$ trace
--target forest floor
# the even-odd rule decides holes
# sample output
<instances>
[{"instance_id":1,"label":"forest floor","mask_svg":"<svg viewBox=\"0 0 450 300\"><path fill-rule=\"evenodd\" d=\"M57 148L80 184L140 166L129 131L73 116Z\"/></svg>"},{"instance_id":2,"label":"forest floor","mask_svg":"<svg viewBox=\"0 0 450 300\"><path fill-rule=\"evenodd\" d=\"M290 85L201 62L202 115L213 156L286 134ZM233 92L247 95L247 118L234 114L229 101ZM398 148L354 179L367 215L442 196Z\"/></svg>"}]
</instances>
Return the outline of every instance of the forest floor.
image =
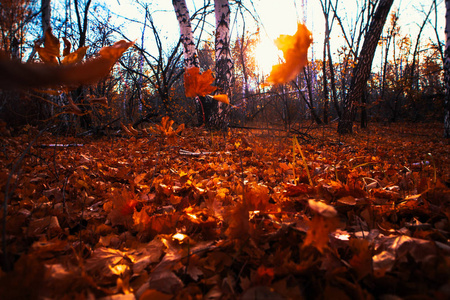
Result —
<instances>
[{"instance_id":1,"label":"forest floor","mask_svg":"<svg viewBox=\"0 0 450 300\"><path fill-rule=\"evenodd\" d=\"M0 197L9 201L0 212L2 237L0 293L2 299L406 299L450 299L450 143L442 137L442 124L422 124L393 124L386 126L371 124L368 130L358 130L351 136L337 136L335 126L299 129L297 139L283 132L266 130L231 130L227 133L212 133L205 130L188 128L176 135L166 123L151 134L141 132L136 137L64 138L45 133L36 138L37 130L28 126L16 137L1 137L0 162Z\"/></svg>"}]
</instances>

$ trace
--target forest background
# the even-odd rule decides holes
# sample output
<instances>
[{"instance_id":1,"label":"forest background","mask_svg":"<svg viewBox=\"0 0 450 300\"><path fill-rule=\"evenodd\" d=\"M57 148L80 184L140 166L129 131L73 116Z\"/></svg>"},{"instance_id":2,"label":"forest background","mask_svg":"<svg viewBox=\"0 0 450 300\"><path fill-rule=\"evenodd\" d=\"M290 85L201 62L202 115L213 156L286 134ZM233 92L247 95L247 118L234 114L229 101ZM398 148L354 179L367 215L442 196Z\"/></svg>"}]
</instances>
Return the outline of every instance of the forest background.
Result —
<instances>
[{"instance_id":1,"label":"forest background","mask_svg":"<svg viewBox=\"0 0 450 300\"><path fill-rule=\"evenodd\" d=\"M51 26L56 37L68 39L75 49L87 46L86 58L94 56L100 48L120 39L136 42L134 46L122 56L108 77L93 85L84 87L73 100L83 112L83 116L61 115L69 101L63 92L52 96L47 94L2 92L0 118L13 127L26 124L37 125L56 116L62 121L57 125L73 133L104 126L117 127L120 122L136 126L143 125L153 117L156 123L166 114L179 124L196 125L201 121L195 99L185 97L183 82L183 47L176 37L179 29L172 5L142 1L125 2L121 1L51 1L47 25L42 24L41 1L2 1L2 49L17 60L30 62L39 59L34 50L35 41L42 41L44 26ZM244 3L240 1L230 2L230 46L233 63L233 83L229 95L233 107L229 116L232 126L262 124L288 129L305 120L312 120L318 124L326 124L341 117L350 88L354 69L375 12L376 3L369 1L353 1L351 5L345 1L295 1L283 4L292 16L280 23L276 14L271 16L264 1ZM444 40L443 24L445 20L443 1L416 2L394 1L379 41L367 87L356 106L357 114L351 117L365 127L368 121L382 122L443 120L445 111L443 82ZM297 22L309 24L314 41L308 52L309 64L294 80L285 84L273 86L266 84L271 65L280 61L280 54L271 42L279 34L294 34ZM191 21L201 70L214 70L214 4L209 1L194 1L188 5L192 16ZM108 106L91 105L87 98L108 100Z\"/></svg>"}]
</instances>

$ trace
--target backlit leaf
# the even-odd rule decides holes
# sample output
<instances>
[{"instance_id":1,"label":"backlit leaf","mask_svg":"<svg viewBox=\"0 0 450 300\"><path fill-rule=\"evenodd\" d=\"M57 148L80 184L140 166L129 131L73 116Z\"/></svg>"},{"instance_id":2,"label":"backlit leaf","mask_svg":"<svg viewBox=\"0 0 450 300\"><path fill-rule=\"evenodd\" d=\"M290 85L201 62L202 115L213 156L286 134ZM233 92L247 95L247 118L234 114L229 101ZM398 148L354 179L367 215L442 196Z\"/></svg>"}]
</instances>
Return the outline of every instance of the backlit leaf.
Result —
<instances>
[{"instance_id":1,"label":"backlit leaf","mask_svg":"<svg viewBox=\"0 0 450 300\"><path fill-rule=\"evenodd\" d=\"M85 57L88 47L81 47L75 51L66 55L62 61L61 63L64 65L67 64L72 64L80 62Z\"/></svg>"},{"instance_id":2,"label":"backlit leaf","mask_svg":"<svg viewBox=\"0 0 450 300\"><path fill-rule=\"evenodd\" d=\"M70 54L71 48L71 44L69 40L67 38L63 37L64 45L63 56L66 56Z\"/></svg>"},{"instance_id":3,"label":"backlit leaf","mask_svg":"<svg viewBox=\"0 0 450 300\"><path fill-rule=\"evenodd\" d=\"M212 97L216 100L226 104L230 104L229 101L229 99L227 95L225 94L218 94L220 95L215 95Z\"/></svg>"},{"instance_id":4,"label":"backlit leaf","mask_svg":"<svg viewBox=\"0 0 450 300\"><path fill-rule=\"evenodd\" d=\"M39 55L39 56L44 63L53 64L57 64L58 62L57 57L59 57L60 53L60 48L59 50L60 44L58 38L53 35L51 27L50 29L49 27L45 33L44 43L44 47L37 46L35 48Z\"/></svg>"},{"instance_id":5,"label":"backlit leaf","mask_svg":"<svg viewBox=\"0 0 450 300\"><path fill-rule=\"evenodd\" d=\"M293 36L287 35L280 35L275 41L276 46L283 52L285 62L277 65L273 65L268 81L275 84L279 84L289 82L295 78L307 64L307 55L308 49L312 42L311 33L304 24L299 23L297 31Z\"/></svg>"}]
</instances>

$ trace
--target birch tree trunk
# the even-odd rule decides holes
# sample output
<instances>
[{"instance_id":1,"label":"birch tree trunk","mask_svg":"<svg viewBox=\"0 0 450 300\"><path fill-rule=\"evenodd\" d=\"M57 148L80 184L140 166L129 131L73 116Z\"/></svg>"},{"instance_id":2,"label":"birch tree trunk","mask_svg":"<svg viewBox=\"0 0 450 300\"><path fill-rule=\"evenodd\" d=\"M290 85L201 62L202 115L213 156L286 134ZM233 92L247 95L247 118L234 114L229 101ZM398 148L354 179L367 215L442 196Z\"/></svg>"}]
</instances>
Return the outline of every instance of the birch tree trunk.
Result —
<instances>
[{"instance_id":1,"label":"birch tree trunk","mask_svg":"<svg viewBox=\"0 0 450 300\"><path fill-rule=\"evenodd\" d=\"M216 93L225 94L231 97L230 90L232 75L233 64L231 56L230 45L230 34L229 30L230 24L230 8L228 0L215 0L214 4L215 6L216 31L215 44L215 71L216 77L215 84L218 88ZM228 108L222 103L212 100L214 102L208 103L206 108L205 106L205 114L208 118L208 123L214 127L222 129L227 127L229 114Z\"/></svg>"},{"instance_id":2,"label":"birch tree trunk","mask_svg":"<svg viewBox=\"0 0 450 300\"><path fill-rule=\"evenodd\" d=\"M450 138L450 37L449 33L450 29L450 0L445 0L446 8L446 17L445 36L446 42L445 46L444 61L444 73L445 95L445 101L444 106L445 111L444 124L444 137Z\"/></svg>"},{"instance_id":3,"label":"birch tree trunk","mask_svg":"<svg viewBox=\"0 0 450 300\"><path fill-rule=\"evenodd\" d=\"M189 12L185 0L172 0L172 2L179 25L180 29L180 40L183 46L184 64L186 70L192 67L198 67L200 66L197 49L196 48L193 37L193 33L191 25ZM204 107L206 106L206 97L198 97L196 104L197 104L198 120L199 125L203 124L206 120Z\"/></svg>"},{"instance_id":4,"label":"birch tree trunk","mask_svg":"<svg viewBox=\"0 0 450 300\"><path fill-rule=\"evenodd\" d=\"M193 67L199 67L199 62L197 50L194 41L193 37L193 33L191 25L189 12L185 0L174 0L172 1L180 29L180 37L182 45L183 45L184 63L186 69Z\"/></svg>"},{"instance_id":5,"label":"birch tree trunk","mask_svg":"<svg viewBox=\"0 0 450 300\"><path fill-rule=\"evenodd\" d=\"M344 102L344 108L343 113L338 125L338 133L343 134L348 134L352 133L352 126L356 111L356 103L361 100L371 72L372 62L378 42L388 14L393 3L393 0L380 0L374 16L364 39L364 43L359 56L357 65L354 69L349 92Z\"/></svg>"}]
</instances>

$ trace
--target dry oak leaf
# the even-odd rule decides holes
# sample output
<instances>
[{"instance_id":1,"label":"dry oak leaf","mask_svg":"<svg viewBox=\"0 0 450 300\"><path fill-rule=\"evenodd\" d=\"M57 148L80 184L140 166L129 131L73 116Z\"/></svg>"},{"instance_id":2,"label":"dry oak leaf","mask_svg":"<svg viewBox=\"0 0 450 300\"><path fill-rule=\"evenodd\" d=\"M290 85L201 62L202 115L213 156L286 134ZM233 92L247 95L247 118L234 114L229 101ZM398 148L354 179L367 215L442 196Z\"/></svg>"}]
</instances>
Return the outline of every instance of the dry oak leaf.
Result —
<instances>
[{"instance_id":1,"label":"dry oak leaf","mask_svg":"<svg viewBox=\"0 0 450 300\"><path fill-rule=\"evenodd\" d=\"M185 87L185 93L186 97L205 96L215 91L218 88L211 85L214 81L212 74L212 71L208 69L208 70L200 74L200 69L197 67L193 67L186 70L184 75Z\"/></svg>"},{"instance_id":2,"label":"dry oak leaf","mask_svg":"<svg viewBox=\"0 0 450 300\"><path fill-rule=\"evenodd\" d=\"M273 66L269 78L268 76L268 81L274 84L279 84L288 82L294 79L307 64L307 51L312 42L312 35L305 25L299 23L297 31L293 36L287 35L280 35L275 41L276 46L282 51L285 61L284 63L278 64Z\"/></svg>"}]
</instances>

